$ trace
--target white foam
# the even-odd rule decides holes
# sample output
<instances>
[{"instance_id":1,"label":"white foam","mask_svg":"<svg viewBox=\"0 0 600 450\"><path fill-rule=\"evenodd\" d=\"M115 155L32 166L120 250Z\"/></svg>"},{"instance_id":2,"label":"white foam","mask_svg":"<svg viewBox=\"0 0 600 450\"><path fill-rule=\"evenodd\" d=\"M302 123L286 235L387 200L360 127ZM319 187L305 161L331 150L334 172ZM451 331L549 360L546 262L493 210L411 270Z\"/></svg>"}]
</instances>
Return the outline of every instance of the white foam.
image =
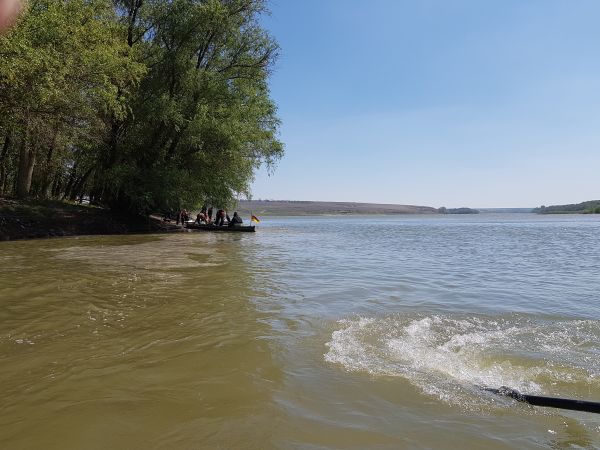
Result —
<instances>
[{"instance_id":1,"label":"white foam","mask_svg":"<svg viewBox=\"0 0 600 450\"><path fill-rule=\"evenodd\" d=\"M341 365L345 370L370 374L403 377L426 392L448 401L457 400L456 391L471 386L507 386L529 393L540 393L557 384L594 385L600 390L598 379L599 369L597 350L600 346L600 321L534 322L525 318L512 317L508 319L431 316L419 317L391 316L383 318L363 318L339 321L340 328L333 332L324 358L328 362Z\"/></svg>"}]
</instances>

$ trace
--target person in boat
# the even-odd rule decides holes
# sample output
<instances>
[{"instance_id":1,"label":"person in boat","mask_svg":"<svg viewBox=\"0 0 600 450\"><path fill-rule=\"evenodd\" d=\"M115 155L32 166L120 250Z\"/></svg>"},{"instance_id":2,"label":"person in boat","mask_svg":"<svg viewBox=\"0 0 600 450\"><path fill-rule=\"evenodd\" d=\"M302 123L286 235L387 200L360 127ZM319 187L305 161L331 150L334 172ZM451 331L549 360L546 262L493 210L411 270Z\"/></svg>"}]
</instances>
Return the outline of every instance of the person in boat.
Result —
<instances>
[{"instance_id":1,"label":"person in boat","mask_svg":"<svg viewBox=\"0 0 600 450\"><path fill-rule=\"evenodd\" d=\"M213 208L212 206L208 208L207 215L207 223L211 223L212 222Z\"/></svg>"},{"instance_id":2,"label":"person in boat","mask_svg":"<svg viewBox=\"0 0 600 450\"><path fill-rule=\"evenodd\" d=\"M219 209L216 214L215 223L216 226L220 226L224 225L224 222L226 217L226 213L223 209Z\"/></svg>"},{"instance_id":3,"label":"person in boat","mask_svg":"<svg viewBox=\"0 0 600 450\"><path fill-rule=\"evenodd\" d=\"M207 223L207 206L205 205L203 205L199 213L198 215L197 213L196 222L199 226L202 222Z\"/></svg>"},{"instance_id":4,"label":"person in boat","mask_svg":"<svg viewBox=\"0 0 600 450\"><path fill-rule=\"evenodd\" d=\"M195 223L199 225L200 225L203 223L207 223L207 220L205 212L201 212L197 214L196 221Z\"/></svg>"},{"instance_id":5,"label":"person in boat","mask_svg":"<svg viewBox=\"0 0 600 450\"><path fill-rule=\"evenodd\" d=\"M238 226L243 224L243 220L242 219L238 214L237 212L234 212L234 214L230 221L229 220L229 225L230 227L234 226Z\"/></svg>"}]
</instances>

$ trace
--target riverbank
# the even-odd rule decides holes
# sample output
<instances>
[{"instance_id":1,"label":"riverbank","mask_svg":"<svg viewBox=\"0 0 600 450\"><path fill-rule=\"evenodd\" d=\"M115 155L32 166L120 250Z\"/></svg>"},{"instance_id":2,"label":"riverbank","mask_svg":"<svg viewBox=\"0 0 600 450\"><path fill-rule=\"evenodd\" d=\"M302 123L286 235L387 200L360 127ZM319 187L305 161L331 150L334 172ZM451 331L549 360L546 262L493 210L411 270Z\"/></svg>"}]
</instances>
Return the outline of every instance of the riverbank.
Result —
<instances>
[{"instance_id":1,"label":"riverbank","mask_svg":"<svg viewBox=\"0 0 600 450\"><path fill-rule=\"evenodd\" d=\"M107 209L94 206L73 204L57 201L20 200L4 198L0 198L0 241L24 239L46 238L64 236L89 235L118 234L179 231L183 229L172 223L167 223L154 216L146 217L115 213Z\"/></svg>"}]
</instances>

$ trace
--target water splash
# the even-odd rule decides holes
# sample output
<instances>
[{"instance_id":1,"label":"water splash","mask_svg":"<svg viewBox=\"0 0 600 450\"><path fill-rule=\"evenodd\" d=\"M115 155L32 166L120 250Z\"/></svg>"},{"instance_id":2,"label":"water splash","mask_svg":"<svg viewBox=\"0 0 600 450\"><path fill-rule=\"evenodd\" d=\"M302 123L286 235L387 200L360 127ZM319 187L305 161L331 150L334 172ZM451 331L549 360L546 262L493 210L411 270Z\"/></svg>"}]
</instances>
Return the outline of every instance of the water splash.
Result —
<instances>
[{"instance_id":1,"label":"water splash","mask_svg":"<svg viewBox=\"0 0 600 450\"><path fill-rule=\"evenodd\" d=\"M403 377L426 393L450 402L465 403L465 394L471 396L478 386L508 386L527 393L542 393L554 395L600 396L600 321L545 321L516 316L497 318L474 316L433 316L391 316L380 318L360 318L338 321L339 329L333 332L324 358L327 362L339 364L347 371L368 373L374 376Z\"/></svg>"}]
</instances>

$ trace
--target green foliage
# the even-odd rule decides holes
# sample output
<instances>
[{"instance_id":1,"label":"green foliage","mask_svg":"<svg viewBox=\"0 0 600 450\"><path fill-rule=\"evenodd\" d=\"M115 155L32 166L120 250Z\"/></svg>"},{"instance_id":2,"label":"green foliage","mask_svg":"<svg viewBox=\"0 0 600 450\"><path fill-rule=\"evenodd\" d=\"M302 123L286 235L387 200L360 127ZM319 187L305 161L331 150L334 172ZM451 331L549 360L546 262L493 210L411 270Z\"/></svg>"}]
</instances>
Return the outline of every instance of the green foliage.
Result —
<instances>
[{"instance_id":1,"label":"green foliage","mask_svg":"<svg viewBox=\"0 0 600 450\"><path fill-rule=\"evenodd\" d=\"M546 206L542 206L532 211L540 214L562 214L585 213L600 213L600 200L593 200L576 204L558 205Z\"/></svg>"},{"instance_id":2,"label":"green foliage","mask_svg":"<svg viewBox=\"0 0 600 450\"><path fill-rule=\"evenodd\" d=\"M31 0L19 24L8 34L0 37L0 113L0 136L11 137L13 160L18 160L0 181L10 191L7 180L12 178L13 189L21 196L29 194L33 183L35 193L41 197L47 196L52 182L63 195L73 196L74 192L64 192L65 188L77 186L79 191L83 190L82 175L72 168L81 168L84 161L89 165L94 161L94 153L107 132L102 115L126 116L129 106L117 92L136 83L144 73L145 67L132 58L130 49L122 40L122 29L110 1L62 0ZM62 179L70 176L79 182L61 186Z\"/></svg>"},{"instance_id":3,"label":"green foliage","mask_svg":"<svg viewBox=\"0 0 600 450\"><path fill-rule=\"evenodd\" d=\"M0 183L13 189L24 186L22 176L33 159L33 192L40 197L50 195L75 198L87 195L94 201L108 204L115 208L143 212L163 208L192 207L205 202L224 206L240 195L247 194L255 169L262 164L272 165L284 152L277 138L278 121L275 106L269 97L267 79L279 48L260 26L257 17L266 10L261 0L79 0L32 0L20 24L7 36L0 39L0 90L0 138L10 142L4 164L6 174Z\"/></svg>"}]
</instances>

